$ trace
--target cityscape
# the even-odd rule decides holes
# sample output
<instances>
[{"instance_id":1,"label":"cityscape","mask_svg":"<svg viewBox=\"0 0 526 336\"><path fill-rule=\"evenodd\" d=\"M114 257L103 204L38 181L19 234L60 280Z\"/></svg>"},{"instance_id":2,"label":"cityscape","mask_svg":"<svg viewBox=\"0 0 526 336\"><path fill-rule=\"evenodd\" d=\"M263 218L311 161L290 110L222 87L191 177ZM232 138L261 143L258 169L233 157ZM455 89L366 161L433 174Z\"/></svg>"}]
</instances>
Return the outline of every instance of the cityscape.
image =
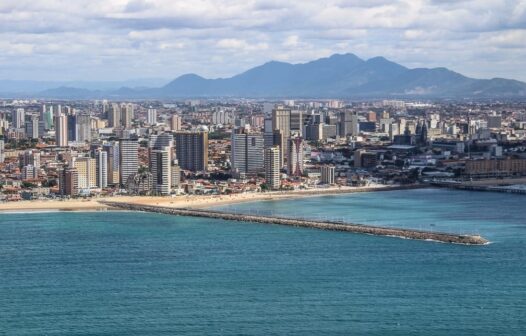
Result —
<instances>
[{"instance_id":1,"label":"cityscape","mask_svg":"<svg viewBox=\"0 0 526 336\"><path fill-rule=\"evenodd\" d=\"M106 197L121 195L220 195L374 185L405 185L423 183L459 183L490 178L501 179L526 175L526 105L522 103L464 103L382 100L367 102L347 102L339 100L229 101L190 100L167 103L156 101L138 102L86 101L58 101L4 100L0 112L0 121L3 139L0 143L0 156L2 183L1 197L4 202L25 200Z\"/></svg>"},{"instance_id":2,"label":"cityscape","mask_svg":"<svg viewBox=\"0 0 526 336\"><path fill-rule=\"evenodd\" d=\"M208 0L193 2L175 0L3 1L0 5L0 257L0 335L460 335L526 335L526 228L524 204L526 189L526 7L525 1L331 0L324 1Z\"/></svg>"}]
</instances>

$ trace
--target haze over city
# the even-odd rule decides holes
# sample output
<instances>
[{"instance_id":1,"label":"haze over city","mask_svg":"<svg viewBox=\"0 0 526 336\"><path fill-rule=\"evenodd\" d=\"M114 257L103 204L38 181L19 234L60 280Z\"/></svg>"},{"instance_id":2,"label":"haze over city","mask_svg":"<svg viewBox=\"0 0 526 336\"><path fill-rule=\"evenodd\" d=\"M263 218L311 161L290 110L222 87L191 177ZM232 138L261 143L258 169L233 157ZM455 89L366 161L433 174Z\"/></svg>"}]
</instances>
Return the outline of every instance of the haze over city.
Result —
<instances>
[{"instance_id":1,"label":"haze over city","mask_svg":"<svg viewBox=\"0 0 526 336\"><path fill-rule=\"evenodd\" d=\"M526 68L526 1L429 1L420 0L402 1L238 1L102 0L53 1L5 0L0 3L1 34L0 78L15 80L70 80L111 81L147 78L160 79L134 83L150 85L170 80L185 73L195 73L210 78L231 76L271 60L299 63L338 53L354 53L363 58L382 56L408 67L445 67L475 78L501 77L526 80L526 72L517 70Z\"/></svg>"}]
</instances>

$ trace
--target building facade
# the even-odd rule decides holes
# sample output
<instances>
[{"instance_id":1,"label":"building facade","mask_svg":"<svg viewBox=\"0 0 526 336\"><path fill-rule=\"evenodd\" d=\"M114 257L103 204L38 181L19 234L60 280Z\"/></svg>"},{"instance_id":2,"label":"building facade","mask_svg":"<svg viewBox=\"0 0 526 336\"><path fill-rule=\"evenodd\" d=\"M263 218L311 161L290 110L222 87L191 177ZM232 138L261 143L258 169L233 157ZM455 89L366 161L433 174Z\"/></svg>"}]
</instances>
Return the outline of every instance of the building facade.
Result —
<instances>
[{"instance_id":1,"label":"building facade","mask_svg":"<svg viewBox=\"0 0 526 336\"><path fill-rule=\"evenodd\" d=\"M274 190L279 189L281 185L280 172L280 148L276 146L274 147L266 148L264 157L265 161L265 176L266 184L268 188Z\"/></svg>"},{"instance_id":2,"label":"building facade","mask_svg":"<svg viewBox=\"0 0 526 336\"><path fill-rule=\"evenodd\" d=\"M298 177L303 175L304 169L304 142L303 138L299 137L295 137L288 140L289 143L288 148L289 152L287 156L288 157L287 164L287 171L290 176L294 176Z\"/></svg>"},{"instance_id":3,"label":"building facade","mask_svg":"<svg viewBox=\"0 0 526 336\"><path fill-rule=\"evenodd\" d=\"M158 195L169 195L171 191L172 180L171 163L171 147L165 147L161 149L151 149L149 155L149 168L152 175L152 188L154 193Z\"/></svg>"},{"instance_id":4,"label":"building facade","mask_svg":"<svg viewBox=\"0 0 526 336\"><path fill-rule=\"evenodd\" d=\"M193 132L176 132L176 155L179 165L182 169L195 172L202 171L207 171L208 167L208 131L197 131Z\"/></svg>"},{"instance_id":5,"label":"building facade","mask_svg":"<svg viewBox=\"0 0 526 336\"><path fill-rule=\"evenodd\" d=\"M121 185L126 185L127 181L130 176L134 176L138 171L139 166L138 157L138 153L139 145L137 140L133 139L121 139L119 142L119 153L120 181Z\"/></svg>"},{"instance_id":6,"label":"building facade","mask_svg":"<svg viewBox=\"0 0 526 336\"><path fill-rule=\"evenodd\" d=\"M232 171L241 175L255 175L264 171L264 138L262 134L257 134L237 133L233 132L231 140L231 159Z\"/></svg>"}]
</instances>

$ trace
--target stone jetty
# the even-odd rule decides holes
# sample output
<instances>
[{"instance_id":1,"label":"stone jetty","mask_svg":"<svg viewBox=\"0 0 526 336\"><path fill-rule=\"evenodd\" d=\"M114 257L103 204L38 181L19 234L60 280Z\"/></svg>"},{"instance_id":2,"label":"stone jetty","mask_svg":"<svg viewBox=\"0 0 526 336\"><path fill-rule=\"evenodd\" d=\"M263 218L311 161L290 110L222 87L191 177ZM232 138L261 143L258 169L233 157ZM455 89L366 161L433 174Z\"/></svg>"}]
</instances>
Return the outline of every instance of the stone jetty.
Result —
<instances>
[{"instance_id":1,"label":"stone jetty","mask_svg":"<svg viewBox=\"0 0 526 336\"><path fill-rule=\"evenodd\" d=\"M482 237L477 235L459 235L437 232L408 229L383 227L374 226L333 221L324 221L270 216L230 213L219 211L200 209L180 208L176 208L135 204L129 203L104 201L103 203L111 207L128 210L159 213L171 215L199 217L247 222L251 222L284 225L319 229L324 230L341 231L355 233L411 239L470 245L483 245L489 242Z\"/></svg>"}]
</instances>

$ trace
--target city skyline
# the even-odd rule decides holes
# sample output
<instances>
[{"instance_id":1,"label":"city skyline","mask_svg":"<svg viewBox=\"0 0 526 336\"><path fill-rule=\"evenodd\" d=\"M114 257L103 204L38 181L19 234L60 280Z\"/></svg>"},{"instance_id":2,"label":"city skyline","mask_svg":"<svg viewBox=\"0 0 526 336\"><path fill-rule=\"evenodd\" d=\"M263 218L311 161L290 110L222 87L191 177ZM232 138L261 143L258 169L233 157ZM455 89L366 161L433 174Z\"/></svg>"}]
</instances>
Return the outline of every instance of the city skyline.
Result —
<instances>
[{"instance_id":1,"label":"city skyline","mask_svg":"<svg viewBox=\"0 0 526 336\"><path fill-rule=\"evenodd\" d=\"M169 80L185 73L196 73L211 78L231 76L254 66L271 60L300 63L338 53L355 53L365 58L381 55L409 67L432 67L443 66L475 78L507 77L524 81L526 76L517 70L525 67L526 45L526 1L466 1L452 2L422 1L359 1L295 2L280 3L273 1L203 1L197 4L175 1L77 1L66 4L55 1L18 2L7 0L0 3L0 16L3 23L1 44L5 51L0 68L5 79L32 80L123 80L158 77Z\"/></svg>"}]
</instances>

